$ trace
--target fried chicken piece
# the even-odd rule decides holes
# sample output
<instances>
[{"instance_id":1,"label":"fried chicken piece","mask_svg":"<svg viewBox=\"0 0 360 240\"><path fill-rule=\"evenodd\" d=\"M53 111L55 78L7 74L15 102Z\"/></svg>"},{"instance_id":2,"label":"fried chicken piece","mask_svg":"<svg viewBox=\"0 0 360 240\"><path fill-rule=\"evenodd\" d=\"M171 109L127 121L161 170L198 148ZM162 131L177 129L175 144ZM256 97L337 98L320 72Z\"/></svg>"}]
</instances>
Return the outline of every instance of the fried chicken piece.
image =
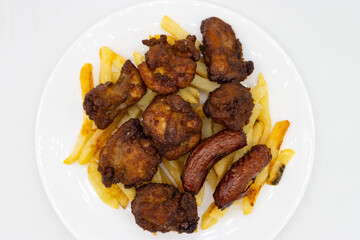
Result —
<instances>
[{"instance_id":1,"label":"fried chicken piece","mask_svg":"<svg viewBox=\"0 0 360 240\"><path fill-rule=\"evenodd\" d=\"M212 81L220 83L225 83L235 79L242 82L249 75L253 72L254 66L252 61L243 61L242 45L236 37L234 32L231 26L220 19L215 17L210 17L210 18L203 20L201 24L201 32L203 36L203 46L201 47L204 57L205 63L208 69L208 78Z\"/></svg>"},{"instance_id":2,"label":"fried chicken piece","mask_svg":"<svg viewBox=\"0 0 360 240\"><path fill-rule=\"evenodd\" d=\"M201 131L202 123L201 119L194 111L190 104L184 100L178 95L173 94L173 95L164 96L158 95L143 113L143 119L144 133L149 136L151 136L154 142L155 146L159 153L167 159L172 160L177 159L192 149L201 140Z\"/></svg>"},{"instance_id":3,"label":"fried chicken piece","mask_svg":"<svg viewBox=\"0 0 360 240\"><path fill-rule=\"evenodd\" d=\"M85 111L89 118L95 122L96 126L100 129L104 129L111 124L120 111L138 102L146 92L146 87L142 80L138 70L132 63L130 60L127 60L121 70L120 76L116 83L108 82L104 84L101 84L89 91L85 96L83 106Z\"/></svg>"},{"instance_id":4,"label":"fried chicken piece","mask_svg":"<svg viewBox=\"0 0 360 240\"><path fill-rule=\"evenodd\" d=\"M146 61L142 63L138 66L141 75L147 87L148 87L155 92L161 94L168 94L175 93L180 88L184 88L188 86L194 78L196 69L196 61L198 61L200 57L200 53L196 50L195 45L196 37L188 35L186 39L179 40L172 46L168 44L166 35L161 35L159 39L152 38L148 40L143 40L144 45L146 45L150 48L145 55Z\"/></svg>"},{"instance_id":5,"label":"fried chicken piece","mask_svg":"<svg viewBox=\"0 0 360 240\"><path fill-rule=\"evenodd\" d=\"M143 129L138 119L131 119L124 123L108 140L106 144L102 149L100 153L98 170L102 176L102 181L105 186L109 187L113 184L121 182L128 188L133 186L137 186L145 181L150 181L157 171L158 166L161 162L161 158L153 145L151 138L147 137L143 134Z\"/></svg>"},{"instance_id":6,"label":"fried chicken piece","mask_svg":"<svg viewBox=\"0 0 360 240\"><path fill-rule=\"evenodd\" d=\"M131 204L132 212L138 225L145 230L152 232L156 232L158 231L163 232L176 231L180 233L193 233L196 229L199 218L198 216L195 196L190 193L182 193L176 188L170 185L157 183L151 183L142 186L137 190L136 195Z\"/></svg>"},{"instance_id":7,"label":"fried chicken piece","mask_svg":"<svg viewBox=\"0 0 360 240\"><path fill-rule=\"evenodd\" d=\"M254 107L253 99L250 91L245 87L238 82L239 81L234 80L234 81L222 85L209 94L209 96L204 105L203 109L204 113L208 118L210 117L216 122L223 125L228 128L232 130L240 130L248 123Z\"/></svg>"}]
</instances>

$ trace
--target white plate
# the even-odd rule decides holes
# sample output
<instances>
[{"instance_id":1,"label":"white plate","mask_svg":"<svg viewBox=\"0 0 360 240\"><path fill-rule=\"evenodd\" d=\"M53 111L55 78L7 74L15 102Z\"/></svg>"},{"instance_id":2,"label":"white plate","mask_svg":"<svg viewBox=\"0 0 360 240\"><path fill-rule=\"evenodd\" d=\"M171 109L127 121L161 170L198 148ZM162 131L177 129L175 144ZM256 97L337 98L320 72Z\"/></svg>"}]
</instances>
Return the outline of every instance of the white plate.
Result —
<instances>
[{"instance_id":1,"label":"white plate","mask_svg":"<svg viewBox=\"0 0 360 240\"><path fill-rule=\"evenodd\" d=\"M280 231L295 211L304 193L310 176L314 150L314 126L310 102L302 80L295 66L283 50L266 32L249 20L235 12L216 5L202 2L180 0L182 1L169 1L151 2L133 6L119 11L98 23L78 38L65 53L53 71L48 82L40 103L37 119L35 140L38 166L40 175L49 200L58 216L77 239L119 239L126 236L134 239L239 239L271 239ZM164 33L159 24L164 14L168 15L188 31L201 39L199 27L203 19L212 16L220 17L232 26L243 45L245 59L251 59L255 65L255 71L246 82L252 85L261 71L264 75L269 87L270 107L273 122L287 119L292 123L283 144L283 148L292 148L296 150L296 154L287 167L281 182L277 187L265 186L261 192L252 213L247 216L243 216L241 205L234 205L220 221L210 229L192 234L181 234L171 233L154 235L141 229L136 225L130 210L114 210L101 202L87 179L87 168L76 163L69 166L62 163L72 150L82 123L82 104L79 81L79 72L85 62L93 63L95 80L98 81L99 61L98 53L100 47L105 45L127 58L131 58L134 51L144 52L147 48L142 45L141 40L147 38L150 34ZM208 186L205 195L205 202L199 210L200 217L212 200L212 192Z\"/></svg>"}]
</instances>

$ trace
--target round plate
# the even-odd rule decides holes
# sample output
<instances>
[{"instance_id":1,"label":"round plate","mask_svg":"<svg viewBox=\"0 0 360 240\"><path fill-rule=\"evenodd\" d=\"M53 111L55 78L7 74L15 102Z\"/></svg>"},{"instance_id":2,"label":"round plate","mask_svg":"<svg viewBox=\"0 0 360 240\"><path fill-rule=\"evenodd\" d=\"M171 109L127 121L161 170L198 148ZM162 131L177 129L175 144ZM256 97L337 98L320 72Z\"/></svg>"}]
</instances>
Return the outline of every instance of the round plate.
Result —
<instances>
[{"instance_id":1,"label":"round plate","mask_svg":"<svg viewBox=\"0 0 360 240\"><path fill-rule=\"evenodd\" d=\"M149 2L121 10L101 21L78 38L64 54L51 74L40 103L37 119L35 138L38 168L46 193L57 215L77 239L117 239L127 236L136 239L236 239L240 236L245 239L271 239L280 231L295 211L304 193L310 176L315 143L313 118L310 102L302 80L295 66L278 44L263 30L248 19L239 14L219 6L203 2L182 0L176 1ZM296 151L296 155L287 166L282 180L277 187L265 185L260 193L253 212L246 216L242 214L241 204L234 205L218 223L206 231L201 230L200 225L198 231L192 234L178 234L174 232L154 235L137 227L129 206L126 210L110 208L101 201L88 181L87 168L76 163L69 166L62 162L71 153L82 123L82 103L79 79L80 69L85 62L93 63L95 81L98 81L99 63L99 48L106 45L124 57L132 59L133 51L145 52L147 48L140 42L150 35L164 33L160 25L162 18L165 14L169 16L201 41L200 26L202 20L215 15L231 25L243 45L245 59L254 61L255 71L246 82L249 86L255 83L259 72L262 72L268 84L272 122L288 119L291 123L282 148L291 148ZM213 200L211 188L207 187L203 204L199 209L200 217Z\"/></svg>"}]
</instances>

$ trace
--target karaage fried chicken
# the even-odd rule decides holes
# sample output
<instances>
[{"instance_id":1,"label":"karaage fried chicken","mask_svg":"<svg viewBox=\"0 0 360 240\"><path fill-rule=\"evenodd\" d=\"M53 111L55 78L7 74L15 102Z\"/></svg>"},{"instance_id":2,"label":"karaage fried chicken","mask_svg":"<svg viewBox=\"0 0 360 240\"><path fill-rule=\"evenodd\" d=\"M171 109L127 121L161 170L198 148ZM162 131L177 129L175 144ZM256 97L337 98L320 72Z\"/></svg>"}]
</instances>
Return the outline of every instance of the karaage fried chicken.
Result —
<instances>
[{"instance_id":1,"label":"karaage fried chicken","mask_svg":"<svg viewBox=\"0 0 360 240\"><path fill-rule=\"evenodd\" d=\"M146 87L142 80L138 70L131 62L130 60L127 60L121 70L120 77L116 83L108 82L104 84L101 84L89 91L85 96L83 106L85 111L89 118L95 122L96 126L100 129L104 129L111 124L119 112L124 109L138 102L146 92Z\"/></svg>"},{"instance_id":2,"label":"karaage fried chicken","mask_svg":"<svg viewBox=\"0 0 360 240\"><path fill-rule=\"evenodd\" d=\"M196 201L195 197L190 192L182 193L177 189L171 185L156 183L152 183L141 186L137 191L136 195L131 204L132 212L138 225L145 230L152 232L163 232L176 231L180 233L191 233L196 230L199 217L198 217Z\"/></svg>"},{"instance_id":3,"label":"karaage fried chicken","mask_svg":"<svg viewBox=\"0 0 360 240\"><path fill-rule=\"evenodd\" d=\"M150 181L157 171L158 166L161 162L161 158L153 145L151 138L147 137L143 134L143 129L138 119L131 119L124 123L109 139L106 144L102 149L100 153L98 170L102 176L102 181L105 186L109 187L113 184L121 182L127 187L137 186L145 181Z\"/></svg>"},{"instance_id":4,"label":"karaage fried chicken","mask_svg":"<svg viewBox=\"0 0 360 240\"><path fill-rule=\"evenodd\" d=\"M237 81L235 80L229 83L223 84L218 88L209 94L209 96L204 105L203 109L204 113L208 118L210 117L216 122L223 125L228 128L232 130L240 130L248 123L254 107L253 99L251 94L249 90Z\"/></svg>"},{"instance_id":5,"label":"karaage fried chicken","mask_svg":"<svg viewBox=\"0 0 360 240\"><path fill-rule=\"evenodd\" d=\"M225 83L235 79L242 82L249 75L253 72L254 66L252 61L243 61L242 45L236 37L234 32L231 26L220 19L215 17L210 17L210 18L203 20L201 24L201 32L203 36L203 44L201 48L204 56L204 60L208 70L208 77L211 81L215 81L219 83Z\"/></svg>"},{"instance_id":6,"label":"karaage fried chicken","mask_svg":"<svg viewBox=\"0 0 360 240\"><path fill-rule=\"evenodd\" d=\"M172 160L176 159L188 152L201 140L201 131L202 123L201 119L194 111L190 104L184 100L178 95L173 94L173 95L162 96L160 95L156 96L152 103L147 107L143 114L143 118L142 122L144 127L144 133L147 135L152 137L155 147L161 155L167 159Z\"/></svg>"},{"instance_id":7,"label":"karaage fried chicken","mask_svg":"<svg viewBox=\"0 0 360 240\"><path fill-rule=\"evenodd\" d=\"M159 39L152 38L148 40L143 40L143 43L149 47L148 51L145 55L146 61L138 65L141 76L147 87L148 87L155 92L161 94L168 94L175 93L180 88L184 88L188 86L194 78L196 69L196 61L198 61L200 57L200 53L196 49L194 43L196 39L195 36L189 36L185 39L176 41L172 47L169 43L168 44L166 35L161 35Z\"/></svg>"}]
</instances>

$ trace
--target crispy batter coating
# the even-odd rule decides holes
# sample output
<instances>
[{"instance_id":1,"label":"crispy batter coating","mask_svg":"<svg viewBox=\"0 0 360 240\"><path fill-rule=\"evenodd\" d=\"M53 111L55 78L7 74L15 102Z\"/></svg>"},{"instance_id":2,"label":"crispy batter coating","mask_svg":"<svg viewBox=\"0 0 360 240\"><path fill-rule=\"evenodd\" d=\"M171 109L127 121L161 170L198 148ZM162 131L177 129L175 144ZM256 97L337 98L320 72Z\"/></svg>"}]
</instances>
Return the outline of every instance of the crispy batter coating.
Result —
<instances>
[{"instance_id":1,"label":"crispy batter coating","mask_svg":"<svg viewBox=\"0 0 360 240\"><path fill-rule=\"evenodd\" d=\"M171 185L156 183L152 183L141 186L137 191L136 195L131 204L132 212L138 225L145 230L152 232L156 232L158 231L163 232L176 231L180 233L191 233L196 230L199 217L198 217L196 201L195 197L190 193L182 193L177 189Z\"/></svg>"},{"instance_id":2,"label":"crispy batter coating","mask_svg":"<svg viewBox=\"0 0 360 240\"><path fill-rule=\"evenodd\" d=\"M164 96L158 95L143 113L143 119L144 133L147 135L152 137L155 145L159 153L167 159L172 160L177 159L192 149L201 140L201 131L202 123L201 119L194 111L190 104L184 100L178 95L173 94L173 95Z\"/></svg>"},{"instance_id":3,"label":"crispy batter coating","mask_svg":"<svg viewBox=\"0 0 360 240\"><path fill-rule=\"evenodd\" d=\"M248 123L254 107L253 99L249 89L243 86L237 81L233 81L229 83L223 84L218 88L209 94L209 96L204 105L203 110L205 114L208 118L210 117L216 122L223 125L228 128L234 130L240 130Z\"/></svg>"},{"instance_id":4,"label":"crispy batter coating","mask_svg":"<svg viewBox=\"0 0 360 240\"><path fill-rule=\"evenodd\" d=\"M271 153L269 148L265 145L256 145L240 159L231 166L217 186L215 191L213 195L214 197L215 203L220 209L224 209L231 205L235 200L242 198L247 194L249 187L248 185L250 181L255 179L258 174L268 165L271 159Z\"/></svg>"},{"instance_id":5,"label":"crispy batter coating","mask_svg":"<svg viewBox=\"0 0 360 240\"><path fill-rule=\"evenodd\" d=\"M132 64L130 60L127 60L121 69L121 73L117 83L108 82L104 84L101 84L89 91L85 96L83 106L85 111L89 118L95 122L96 126L100 129L104 129L111 124L119 112L124 109L138 102L146 92L146 87L141 78L139 72L136 67Z\"/></svg>"},{"instance_id":6,"label":"crispy batter coating","mask_svg":"<svg viewBox=\"0 0 360 240\"><path fill-rule=\"evenodd\" d=\"M196 36L189 36L185 39L179 40L172 46L168 44L166 35L161 35L159 39L152 38L149 40L143 40L143 43L150 48L145 55L146 61L139 65L139 71L147 87L148 87L155 92L161 94L168 94L175 93L180 88L184 88L188 86L194 78L196 69L196 61L198 61L200 57L200 53L196 49L194 44L196 39Z\"/></svg>"},{"instance_id":7,"label":"crispy batter coating","mask_svg":"<svg viewBox=\"0 0 360 240\"><path fill-rule=\"evenodd\" d=\"M100 153L98 170L102 176L102 181L105 186L109 187L113 184L121 182L127 187L137 186L145 181L150 181L157 171L158 166L161 162L161 158L154 147L151 139L143 134L143 130L138 119L131 119L126 122L115 132L113 136L109 138L106 144L102 149Z\"/></svg>"},{"instance_id":8,"label":"crispy batter coating","mask_svg":"<svg viewBox=\"0 0 360 240\"><path fill-rule=\"evenodd\" d=\"M220 19L215 17L210 17L210 18L203 20L201 24L201 32L203 36L203 46L201 47L204 57L205 63L208 69L208 77L211 81L215 81L219 83L224 83L235 79L242 82L249 75L253 72L254 66L252 61L243 61L242 45L236 37L234 32L231 26Z\"/></svg>"}]
</instances>

